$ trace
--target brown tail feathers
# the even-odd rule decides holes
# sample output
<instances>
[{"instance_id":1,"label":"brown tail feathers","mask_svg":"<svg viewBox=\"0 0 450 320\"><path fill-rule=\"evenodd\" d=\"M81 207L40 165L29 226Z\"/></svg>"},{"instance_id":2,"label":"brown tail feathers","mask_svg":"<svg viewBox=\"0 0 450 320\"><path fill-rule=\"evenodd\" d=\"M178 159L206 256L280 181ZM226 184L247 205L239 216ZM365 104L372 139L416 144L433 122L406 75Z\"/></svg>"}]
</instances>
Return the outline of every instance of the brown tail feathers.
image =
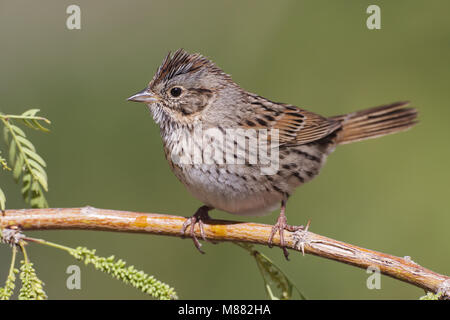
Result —
<instances>
[{"instance_id":1,"label":"brown tail feathers","mask_svg":"<svg viewBox=\"0 0 450 320\"><path fill-rule=\"evenodd\" d=\"M417 110L413 108L405 108L410 102L398 102L388 105L381 106L330 118L342 122L342 128L337 133L337 144L345 144L367 139L379 137L385 135L402 131L409 129L417 123Z\"/></svg>"}]
</instances>

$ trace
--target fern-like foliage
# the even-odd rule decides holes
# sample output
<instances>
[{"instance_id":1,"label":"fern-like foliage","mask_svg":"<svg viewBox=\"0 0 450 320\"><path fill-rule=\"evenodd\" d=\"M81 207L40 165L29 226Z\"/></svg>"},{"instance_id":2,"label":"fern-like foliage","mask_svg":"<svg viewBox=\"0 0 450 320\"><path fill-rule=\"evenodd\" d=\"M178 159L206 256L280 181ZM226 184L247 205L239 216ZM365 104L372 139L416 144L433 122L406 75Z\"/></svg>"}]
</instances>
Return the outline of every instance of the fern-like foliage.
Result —
<instances>
[{"instance_id":1,"label":"fern-like foliage","mask_svg":"<svg viewBox=\"0 0 450 320\"><path fill-rule=\"evenodd\" d=\"M25 112L21 115L7 115L0 113L0 119L4 126L4 137L9 147L9 157L8 161L12 168L12 173L16 182L22 181L22 188L21 190L24 200L34 208L42 208L49 207L43 191L48 191L48 178L45 170L46 164L42 157L38 155L34 146L20 127L15 124L15 121L20 121L30 128L41 131L48 132L49 130L40 123L51 123L48 119L36 115L40 109L32 109ZM4 194L0 189L0 208L4 210L6 199ZM1 157L0 163L4 169L8 167L5 159Z\"/></svg>"},{"instance_id":2,"label":"fern-like foliage","mask_svg":"<svg viewBox=\"0 0 450 320\"><path fill-rule=\"evenodd\" d=\"M161 300L173 300L178 298L175 290L168 285L158 280L142 271L138 270L133 266L127 266L125 261L121 259L116 260L114 256L106 257L100 257L95 254L95 250L90 250L84 247L77 247L79 248L67 250L69 253L79 260L84 261L85 264L91 264L98 270L109 274L113 277L122 281L127 284L129 284L147 294Z\"/></svg>"}]
</instances>

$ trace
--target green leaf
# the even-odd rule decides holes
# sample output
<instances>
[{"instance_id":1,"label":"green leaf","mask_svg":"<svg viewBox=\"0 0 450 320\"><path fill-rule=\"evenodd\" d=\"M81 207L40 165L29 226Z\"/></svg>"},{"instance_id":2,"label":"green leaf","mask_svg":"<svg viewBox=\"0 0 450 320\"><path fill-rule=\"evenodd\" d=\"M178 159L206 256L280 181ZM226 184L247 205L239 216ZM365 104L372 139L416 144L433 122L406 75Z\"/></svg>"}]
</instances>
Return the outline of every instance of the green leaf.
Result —
<instances>
[{"instance_id":1,"label":"green leaf","mask_svg":"<svg viewBox=\"0 0 450 320\"><path fill-rule=\"evenodd\" d=\"M39 183L35 180L33 180L30 190L31 190L31 196L30 203L33 208L44 208L48 207L48 204L44 196L43 192Z\"/></svg>"},{"instance_id":2,"label":"green leaf","mask_svg":"<svg viewBox=\"0 0 450 320\"><path fill-rule=\"evenodd\" d=\"M13 130L15 134L20 136L24 137L26 136L24 132L20 127L10 124L11 129Z\"/></svg>"},{"instance_id":3,"label":"green leaf","mask_svg":"<svg viewBox=\"0 0 450 320\"><path fill-rule=\"evenodd\" d=\"M24 160L23 156L22 155L18 155L15 162L13 170L13 176L16 181L18 181L23 170Z\"/></svg>"},{"instance_id":4,"label":"green leaf","mask_svg":"<svg viewBox=\"0 0 450 320\"><path fill-rule=\"evenodd\" d=\"M30 164L32 159L33 161L33 166L36 165L36 169L37 169L40 171L44 172L46 171L42 168L45 167L46 167L46 163L41 156L29 149L23 148L23 152L27 154L30 159L29 158Z\"/></svg>"},{"instance_id":5,"label":"green leaf","mask_svg":"<svg viewBox=\"0 0 450 320\"><path fill-rule=\"evenodd\" d=\"M22 113L22 116L28 117L32 117L36 115L40 110L41 109L30 109Z\"/></svg>"},{"instance_id":6,"label":"green leaf","mask_svg":"<svg viewBox=\"0 0 450 320\"><path fill-rule=\"evenodd\" d=\"M247 250L254 257L256 262L264 281L266 292L271 300L285 300L292 299L293 289L298 293L301 299L306 300L306 298L294 284L290 280L279 267L272 262L269 258L260 252L255 249L253 245L245 243L236 243L241 247Z\"/></svg>"},{"instance_id":7,"label":"green leaf","mask_svg":"<svg viewBox=\"0 0 450 320\"><path fill-rule=\"evenodd\" d=\"M28 148L26 149L30 149L32 151L36 151L34 146L30 141L25 138L21 136L17 136L17 139L22 146Z\"/></svg>"},{"instance_id":8,"label":"green leaf","mask_svg":"<svg viewBox=\"0 0 450 320\"><path fill-rule=\"evenodd\" d=\"M34 120L31 120L35 127L35 129L38 129L45 132L49 132L50 130L47 128L41 125L37 120L33 119Z\"/></svg>"},{"instance_id":9,"label":"green leaf","mask_svg":"<svg viewBox=\"0 0 450 320\"><path fill-rule=\"evenodd\" d=\"M44 189L46 191L48 191L47 177L42 174L44 173L37 171L33 171L33 175Z\"/></svg>"},{"instance_id":10,"label":"green leaf","mask_svg":"<svg viewBox=\"0 0 450 320\"><path fill-rule=\"evenodd\" d=\"M5 211L6 199L5 195L1 188L0 189L0 207L1 211Z\"/></svg>"},{"instance_id":11,"label":"green leaf","mask_svg":"<svg viewBox=\"0 0 450 320\"><path fill-rule=\"evenodd\" d=\"M3 130L3 135L6 143L9 144L9 134L10 134L9 130L7 126L5 126Z\"/></svg>"},{"instance_id":12,"label":"green leaf","mask_svg":"<svg viewBox=\"0 0 450 320\"><path fill-rule=\"evenodd\" d=\"M22 178L22 182L23 182L21 190L22 195L26 202L30 201L29 200L29 192L31 188L32 178L31 174L29 173L25 173Z\"/></svg>"},{"instance_id":13,"label":"green leaf","mask_svg":"<svg viewBox=\"0 0 450 320\"><path fill-rule=\"evenodd\" d=\"M15 164L16 150L16 144L14 140L11 140L10 146L9 149L9 162L13 164L14 162Z\"/></svg>"}]
</instances>

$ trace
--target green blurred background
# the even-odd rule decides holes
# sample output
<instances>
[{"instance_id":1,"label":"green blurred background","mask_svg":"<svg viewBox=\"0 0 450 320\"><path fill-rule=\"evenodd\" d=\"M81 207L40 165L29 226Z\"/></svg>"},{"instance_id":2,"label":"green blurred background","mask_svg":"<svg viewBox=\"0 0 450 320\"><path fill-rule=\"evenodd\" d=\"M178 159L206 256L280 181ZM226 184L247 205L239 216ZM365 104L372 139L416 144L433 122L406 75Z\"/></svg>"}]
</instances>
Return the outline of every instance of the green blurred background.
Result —
<instances>
[{"instance_id":1,"label":"green blurred background","mask_svg":"<svg viewBox=\"0 0 450 320\"><path fill-rule=\"evenodd\" d=\"M52 207L77 207L87 205L104 208L164 213L189 216L201 205L175 178L164 158L158 129L145 106L124 101L127 97L145 87L167 52L181 47L210 57L244 88L273 100L291 103L325 115L334 115L400 100L409 100L420 110L420 124L409 132L341 147L331 157L319 177L298 189L289 201L287 214L290 224L303 224L311 218L312 231L361 246L400 256L411 256L413 260L437 272L450 274L449 214L450 100L450 1L445 1L231 1L2 1L0 5L0 112L20 113L30 108L40 108L42 114L52 120L51 133L25 131L48 163L49 186L48 200ZM182 299L243 299L266 298L261 278L251 257L243 250L229 243L205 244L206 255L198 254L190 240L157 236L84 231L27 232L27 234L74 247L80 245L95 249L102 256L113 254L173 285ZM290 277L310 299L416 299L423 294L423 290L383 276L380 290L367 290L366 271L317 257L291 254L291 262L286 262L280 250L261 247ZM82 266L82 290L66 290L66 266L78 263L64 252L32 244L28 251L51 299L141 299L146 297L138 291L88 267ZM24 208L19 188L9 174L0 172L0 184L7 195L9 208ZM66 30L66 9L71 3L81 6L81 30ZM374 2L381 7L382 30L368 30L366 8ZM0 278L5 279L9 265L10 249L0 246ZM246 219L272 225L277 218L274 214L266 217ZM246 220L215 210L211 215L217 218ZM0 149L5 150L5 143L0 140Z\"/></svg>"}]
</instances>

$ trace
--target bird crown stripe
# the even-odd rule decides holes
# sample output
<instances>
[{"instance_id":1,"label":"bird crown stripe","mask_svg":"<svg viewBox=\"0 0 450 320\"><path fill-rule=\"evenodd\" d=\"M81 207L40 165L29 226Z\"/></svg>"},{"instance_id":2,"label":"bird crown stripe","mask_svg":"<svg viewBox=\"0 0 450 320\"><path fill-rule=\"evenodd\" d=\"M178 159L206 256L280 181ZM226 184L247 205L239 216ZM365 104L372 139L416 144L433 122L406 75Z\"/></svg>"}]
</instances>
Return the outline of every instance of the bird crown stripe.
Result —
<instances>
[{"instance_id":1,"label":"bird crown stripe","mask_svg":"<svg viewBox=\"0 0 450 320\"><path fill-rule=\"evenodd\" d=\"M167 81L173 78L178 75L184 74L198 70L201 67L205 65L212 64L211 62L199 54L190 54L182 49L178 49L173 55L169 52L167 56L166 56L154 77L154 82L163 81Z\"/></svg>"}]
</instances>

